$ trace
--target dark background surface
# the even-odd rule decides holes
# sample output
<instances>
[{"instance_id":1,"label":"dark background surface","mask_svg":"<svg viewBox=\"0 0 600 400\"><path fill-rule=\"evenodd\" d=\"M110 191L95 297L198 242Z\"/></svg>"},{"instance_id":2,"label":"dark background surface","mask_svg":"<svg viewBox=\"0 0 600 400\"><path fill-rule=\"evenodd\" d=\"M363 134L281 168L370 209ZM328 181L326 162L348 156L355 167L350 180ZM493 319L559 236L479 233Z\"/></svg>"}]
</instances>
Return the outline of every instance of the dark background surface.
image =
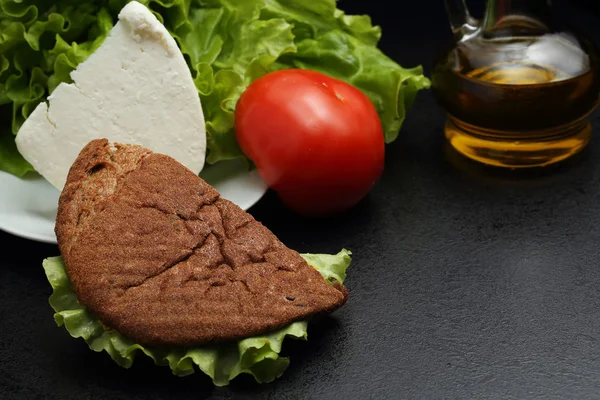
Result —
<instances>
[{"instance_id":1,"label":"dark background surface","mask_svg":"<svg viewBox=\"0 0 600 400\"><path fill-rule=\"evenodd\" d=\"M288 245L302 252L336 252L344 246L355 253L347 282L351 295L349 303L331 317L309 327L309 342L292 342L284 350L293 361L283 377L271 384L257 385L249 379L238 379L227 388L216 388L201 375L175 378L167 368L155 367L140 356L131 370L120 369L107 355L91 352L82 340L76 340L55 325L47 298L51 291L41 267L42 258L59 254L56 246L33 243L0 232L0 399L199 399L260 398L264 399L337 398L359 399L374 398L598 398L600 391L600 245L600 113L594 113L595 135L587 151L576 160L551 171L517 175L485 170L446 150L442 132L444 117L429 92L420 94L397 142L388 147L384 176L364 202L343 217L311 222L288 213L271 192L250 211ZM380 48L405 67L423 64L427 71L450 37L441 1L410 2L411 10L382 1L341 0L339 6L352 13L368 13L385 29ZM599 42L600 18L571 2L561 2L561 13Z\"/></svg>"}]
</instances>

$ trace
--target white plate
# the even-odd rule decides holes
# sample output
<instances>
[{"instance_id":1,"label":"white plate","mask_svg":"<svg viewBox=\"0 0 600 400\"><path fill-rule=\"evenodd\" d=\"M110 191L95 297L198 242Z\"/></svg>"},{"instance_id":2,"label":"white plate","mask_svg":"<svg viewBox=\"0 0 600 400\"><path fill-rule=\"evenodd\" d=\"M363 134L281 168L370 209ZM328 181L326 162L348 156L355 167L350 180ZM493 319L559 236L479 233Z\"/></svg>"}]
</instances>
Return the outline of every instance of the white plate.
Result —
<instances>
[{"instance_id":1,"label":"white plate","mask_svg":"<svg viewBox=\"0 0 600 400\"><path fill-rule=\"evenodd\" d=\"M22 237L46 243L56 243L54 228L58 200L60 192L37 174L33 174L22 180L7 173L0 171L0 230ZM211 166L207 165L200 175L205 180L219 191L222 197L231 201L246 210L256 203L266 192L267 187L255 170L249 172L241 161L223 161Z\"/></svg>"}]
</instances>

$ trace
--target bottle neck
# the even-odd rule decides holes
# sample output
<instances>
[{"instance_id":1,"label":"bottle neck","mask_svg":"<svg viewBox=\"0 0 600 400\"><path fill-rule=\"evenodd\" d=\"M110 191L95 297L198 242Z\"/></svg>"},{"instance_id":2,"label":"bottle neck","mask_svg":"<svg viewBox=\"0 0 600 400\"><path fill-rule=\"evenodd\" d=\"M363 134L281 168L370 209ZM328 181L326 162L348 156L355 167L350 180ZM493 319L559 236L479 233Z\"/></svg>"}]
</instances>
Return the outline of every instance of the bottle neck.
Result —
<instances>
[{"instance_id":1,"label":"bottle neck","mask_svg":"<svg viewBox=\"0 0 600 400\"><path fill-rule=\"evenodd\" d=\"M541 12L545 12L552 7L552 0L488 0L487 11L488 15L493 14L498 18L504 16L514 14L536 14Z\"/></svg>"},{"instance_id":2,"label":"bottle neck","mask_svg":"<svg viewBox=\"0 0 600 400\"><path fill-rule=\"evenodd\" d=\"M552 6L552 0L488 0L487 8L483 24L483 28L484 32L491 32L504 29L508 25L512 24L520 20L519 25L525 22L531 28L536 29L533 25L537 25L536 21L540 21L538 28L543 29L543 22L550 13Z\"/></svg>"}]
</instances>

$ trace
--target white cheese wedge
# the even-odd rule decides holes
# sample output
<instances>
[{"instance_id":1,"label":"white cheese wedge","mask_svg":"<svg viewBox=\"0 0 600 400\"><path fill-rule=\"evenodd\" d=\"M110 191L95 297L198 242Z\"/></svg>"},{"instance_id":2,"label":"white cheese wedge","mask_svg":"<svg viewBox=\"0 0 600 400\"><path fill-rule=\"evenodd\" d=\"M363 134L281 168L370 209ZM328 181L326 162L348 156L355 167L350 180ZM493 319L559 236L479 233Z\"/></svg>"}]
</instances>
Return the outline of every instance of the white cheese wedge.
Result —
<instances>
[{"instance_id":1,"label":"white cheese wedge","mask_svg":"<svg viewBox=\"0 0 600 400\"><path fill-rule=\"evenodd\" d=\"M32 166L55 187L62 191L70 167L84 146L93 139L106 138L111 142L141 145L155 152L169 155L197 174L202 170L205 161L206 145L205 123L199 97L186 62L175 41L166 29L146 7L137 2L130 2L120 11L119 20L102 45L71 74L74 84L60 84L48 99L49 104L41 103L27 119L18 133L16 143L19 151Z\"/></svg>"}]
</instances>

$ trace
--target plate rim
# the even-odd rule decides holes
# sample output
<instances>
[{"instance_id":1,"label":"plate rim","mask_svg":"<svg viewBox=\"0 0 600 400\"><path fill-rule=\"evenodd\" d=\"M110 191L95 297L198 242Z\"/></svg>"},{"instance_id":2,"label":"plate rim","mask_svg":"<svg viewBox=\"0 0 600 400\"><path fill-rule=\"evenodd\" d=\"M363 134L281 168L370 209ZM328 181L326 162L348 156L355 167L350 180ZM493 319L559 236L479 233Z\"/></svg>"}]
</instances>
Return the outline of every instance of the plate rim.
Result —
<instances>
[{"instance_id":1,"label":"plate rim","mask_svg":"<svg viewBox=\"0 0 600 400\"><path fill-rule=\"evenodd\" d=\"M14 236L38 242L50 244L57 244L57 240L55 236L53 239L49 238L45 235L40 235L33 233L30 231L21 231L8 228L0 223L0 230Z\"/></svg>"}]
</instances>

